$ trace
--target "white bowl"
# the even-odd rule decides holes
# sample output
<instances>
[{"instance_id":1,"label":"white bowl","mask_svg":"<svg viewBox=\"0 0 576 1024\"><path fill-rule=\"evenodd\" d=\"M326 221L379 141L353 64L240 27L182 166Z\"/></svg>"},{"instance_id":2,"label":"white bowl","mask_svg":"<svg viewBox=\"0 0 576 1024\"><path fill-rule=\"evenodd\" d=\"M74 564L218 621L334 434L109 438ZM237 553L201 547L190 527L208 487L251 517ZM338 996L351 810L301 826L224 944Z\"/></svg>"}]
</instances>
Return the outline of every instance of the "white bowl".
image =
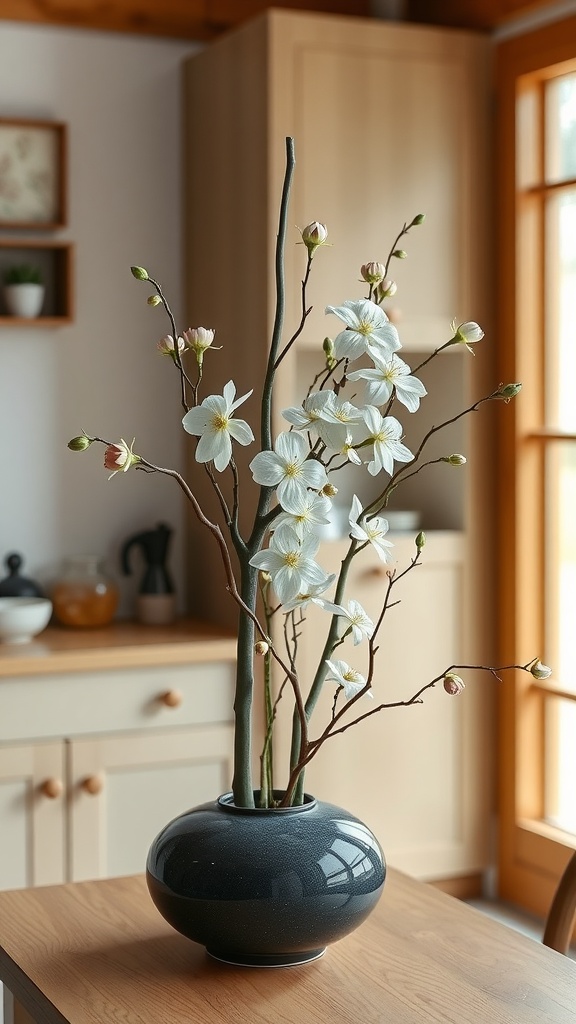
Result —
<instances>
[{"instance_id":1,"label":"white bowl","mask_svg":"<svg viewBox=\"0 0 576 1024\"><path fill-rule=\"evenodd\" d=\"M18 644L27 643L47 626L52 612L52 603L49 599L34 597L0 597L0 643Z\"/></svg>"}]
</instances>

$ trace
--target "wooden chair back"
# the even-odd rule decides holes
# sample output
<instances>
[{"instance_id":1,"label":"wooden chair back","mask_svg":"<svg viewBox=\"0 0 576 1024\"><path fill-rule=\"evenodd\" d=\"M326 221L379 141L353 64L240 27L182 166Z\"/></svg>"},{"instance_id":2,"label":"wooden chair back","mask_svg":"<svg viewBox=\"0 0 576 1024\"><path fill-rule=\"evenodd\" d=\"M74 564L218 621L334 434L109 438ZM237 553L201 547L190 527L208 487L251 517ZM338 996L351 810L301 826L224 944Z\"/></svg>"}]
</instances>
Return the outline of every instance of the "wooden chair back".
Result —
<instances>
[{"instance_id":1,"label":"wooden chair back","mask_svg":"<svg viewBox=\"0 0 576 1024\"><path fill-rule=\"evenodd\" d=\"M549 909L545 925L543 944L564 954L568 952L576 918L576 850L567 865L562 875Z\"/></svg>"}]
</instances>

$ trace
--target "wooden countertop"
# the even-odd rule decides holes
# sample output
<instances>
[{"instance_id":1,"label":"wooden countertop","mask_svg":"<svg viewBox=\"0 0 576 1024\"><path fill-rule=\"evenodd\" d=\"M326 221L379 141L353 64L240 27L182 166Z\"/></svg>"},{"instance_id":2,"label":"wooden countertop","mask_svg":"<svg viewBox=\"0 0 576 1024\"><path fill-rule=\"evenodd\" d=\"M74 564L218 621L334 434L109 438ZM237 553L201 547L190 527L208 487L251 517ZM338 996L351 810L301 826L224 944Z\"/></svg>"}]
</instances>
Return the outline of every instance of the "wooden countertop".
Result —
<instances>
[{"instance_id":1,"label":"wooden countertop","mask_svg":"<svg viewBox=\"0 0 576 1024\"><path fill-rule=\"evenodd\" d=\"M176 665L212 661L234 661L236 656L236 639L233 634L211 624L183 618L170 626L147 626L134 622L117 622L103 628L91 629L76 629L54 626L49 627L30 643L21 645L0 644L0 678L55 673L127 668L156 665Z\"/></svg>"},{"instance_id":2,"label":"wooden countertop","mask_svg":"<svg viewBox=\"0 0 576 1024\"><path fill-rule=\"evenodd\" d=\"M279 970L236 968L213 962L200 946L171 930L152 905L143 877L103 880L0 893L0 978L37 1024L224 1024L270 1024L274 1021L297 1024L479 1024L575 1024L576 963L432 888L390 869L381 902L367 920L348 937L328 948L325 957L306 966Z\"/></svg>"}]
</instances>

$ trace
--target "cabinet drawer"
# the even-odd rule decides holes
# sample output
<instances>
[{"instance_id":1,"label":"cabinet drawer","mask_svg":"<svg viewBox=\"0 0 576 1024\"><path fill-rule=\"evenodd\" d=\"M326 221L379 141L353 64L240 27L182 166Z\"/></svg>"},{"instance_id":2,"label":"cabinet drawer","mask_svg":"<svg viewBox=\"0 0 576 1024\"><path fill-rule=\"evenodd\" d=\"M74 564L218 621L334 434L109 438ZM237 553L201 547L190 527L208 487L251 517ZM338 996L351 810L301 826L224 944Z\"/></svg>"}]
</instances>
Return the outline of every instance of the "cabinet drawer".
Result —
<instances>
[{"instance_id":1,"label":"cabinet drawer","mask_svg":"<svg viewBox=\"0 0 576 1024\"><path fill-rule=\"evenodd\" d=\"M0 683L0 742L27 739L47 738L136 729L153 729L159 727L229 723L232 719L232 710L235 667L234 662L209 662L185 666L166 666L73 674L60 676L28 677L7 680Z\"/></svg>"}]
</instances>

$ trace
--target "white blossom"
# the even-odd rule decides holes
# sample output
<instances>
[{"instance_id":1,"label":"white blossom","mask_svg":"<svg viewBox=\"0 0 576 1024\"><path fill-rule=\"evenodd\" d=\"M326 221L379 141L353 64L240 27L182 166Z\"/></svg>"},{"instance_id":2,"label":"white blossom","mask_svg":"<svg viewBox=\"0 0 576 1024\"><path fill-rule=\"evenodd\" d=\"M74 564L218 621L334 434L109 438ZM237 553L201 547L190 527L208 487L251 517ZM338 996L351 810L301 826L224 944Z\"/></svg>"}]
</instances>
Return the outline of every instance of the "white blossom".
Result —
<instances>
[{"instance_id":1,"label":"white blossom","mask_svg":"<svg viewBox=\"0 0 576 1024\"><path fill-rule=\"evenodd\" d=\"M292 527L301 538L305 532L313 531L317 526L327 525L331 520L327 517L333 504L328 498L313 491L308 491L303 494L299 492L292 495L284 494L283 505L284 511L275 519L272 528L276 529L281 525L286 523Z\"/></svg>"},{"instance_id":2,"label":"white blossom","mask_svg":"<svg viewBox=\"0 0 576 1024\"><path fill-rule=\"evenodd\" d=\"M394 417L383 417L377 408L373 406L367 406L364 410L364 417L368 430L368 439L373 446L373 456L367 467L370 474L375 476L383 469L392 476L394 460L405 463L411 461L414 457L413 453L401 443L402 427L398 420Z\"/></svg>"},{"instance_id":3,"label":"white blossom","mask_svg":"<svg viewBox=\"0 0 576 1024\"><path fill-rule=\"evenodd\" d=\"M304 592L298 593L294 599L284 603L283 610L287 612L294 609L299 608L304 609L310 602L323 608L326 603L320 596L330 587L336 578L336 574L329 574L321 584L311 585Z\"/></svg>"},{"instance_id":4,"label":"white blossom","mask_svg":"<svg viewBox=\"0 0 576 1024\"><path fill-rule=\"evenodd\" d=\"M333 313L346 324L346 330L342 331L334 340L334 358L339 359L344 357L353 360L368 352L378 351L387 356L401 347L396 328L390 323L386 314L379 306L367 299L345 301L340 307L326 306L326 314Z\"/></svg>"},{"instance_id":5,"label":"white blossom","mask_svg":"<svg viewBox=\"0 0 576 1024\"><path fill-rule=\"evenodd\" d=\"M236 420L232 418L234 410L250 396L252 391L234 401L236 390L233 382L229 381L224 387L222 396L216 395L208 396L201 404L189 410L182 419L183 428L189 433L200 436L195 455L197 461L201 463L213 461L216 469L221 473L228 465L232 456L231 437L243 446L250 444L255 439L250 426L243 420Z\"/></svg>"},{"instance_id":6,"label":"white blossom","mask_svg":"<svg viewBox=\"0 0 576 1024\"><path fill-rule=\"evenodd\" d=\"M251 565L270 574L272 584L281 603L291 602L300 594L308 591L309 587L326 583L327 573L313 560L319 545L318 537L308 533L302 540L293 528L285 524L276 529L270 539L269 547L258 552L250 560Z\"/></svg>"},{"instance_id":7,"label":"white blossom","mask_svg":"<svg viewBox=\"0 0 576 1024\"><path fill-rule=\"evenodd\" d=\"M394 546L391 542L384 539L389 527L387 520L376 516L369 519L362 516L362 504L355 494L352 500L349 517L350 533L353 538L362 542L372 544L379 558L384 562L392 561L388 549Z\"/></svg>"},{"instance_id":8,"label":"white blossom","mask_svg":"<svg viewBox=\"0 0 576 1024\"><path fill-rule=\"evenodd\" d=\"M421 398L427 394L426 389L420 380L410 373L410 367L394 353L388 359L384 359L374 352L372 356L374 367L360 369L347 375L349 381L364 380L368 382L366 389L368 399L371 404L378 406L388 401L392 394L393 388L399 401L412 413L418 410Z\"/></svg>"},{"instance_id":9,"label":"white blossom","mask_svg":"<svg viewBox=\"0 0 576 1024\"><path fill-rule=\"evenodd\" d=\"M469 351L474 352L470 346L480 341L484 337L484 333L481 327L475 321L469 321L462 324L457 327L455 319L450 326L454 332L454 336L451 340L450 344L464 344Z\"/></svg>"},{"instance_id":10,"label":"white blossom","mask_svg":"<svg viewBox=\"0 0 576 1024\"><path fill-rule=\"evenodd\" d=\"M345 661L337 660L336 661L326 660L329 672L325 680L335 680L344 690L345 699L349 700L362 690L366 684L366 678L354 669L349 666ZM372 693L368 690L366 695L373 697Z\"/></svg>"},{"instance_id":11,"label":"white blossom","mask_svg":"<svg viewBox=\"0 0 576 1024\"><path fill-rule=\"evenodd\" d=\"M374 629L374 624L360 603L354 599L350 599L347 608L341 605L324 602L324 606L325 610L337 615L344 620L346 627L346 632L351 631L354 645L360 644L364 638L369 638L373 635Z\"/></svg>"},{"instance_id":12,"label":"white blossom","mask_svg":"<svg viewBox=\"0 0 576 1024\"><path fill-rule=\"evenodd\" d=\"M309 448L304 437L294 432L282 432L276 440L273 452L267 451L261 452L255 456L250 465L254 481L259 484L270 487L276 487L278 500L281 506L285 509L285 501L294 501L299 495L305 498L309 487L320 491L327 481L326 470L320 462L314 459L309 459Z\"/></svg>"}]
</instances>

